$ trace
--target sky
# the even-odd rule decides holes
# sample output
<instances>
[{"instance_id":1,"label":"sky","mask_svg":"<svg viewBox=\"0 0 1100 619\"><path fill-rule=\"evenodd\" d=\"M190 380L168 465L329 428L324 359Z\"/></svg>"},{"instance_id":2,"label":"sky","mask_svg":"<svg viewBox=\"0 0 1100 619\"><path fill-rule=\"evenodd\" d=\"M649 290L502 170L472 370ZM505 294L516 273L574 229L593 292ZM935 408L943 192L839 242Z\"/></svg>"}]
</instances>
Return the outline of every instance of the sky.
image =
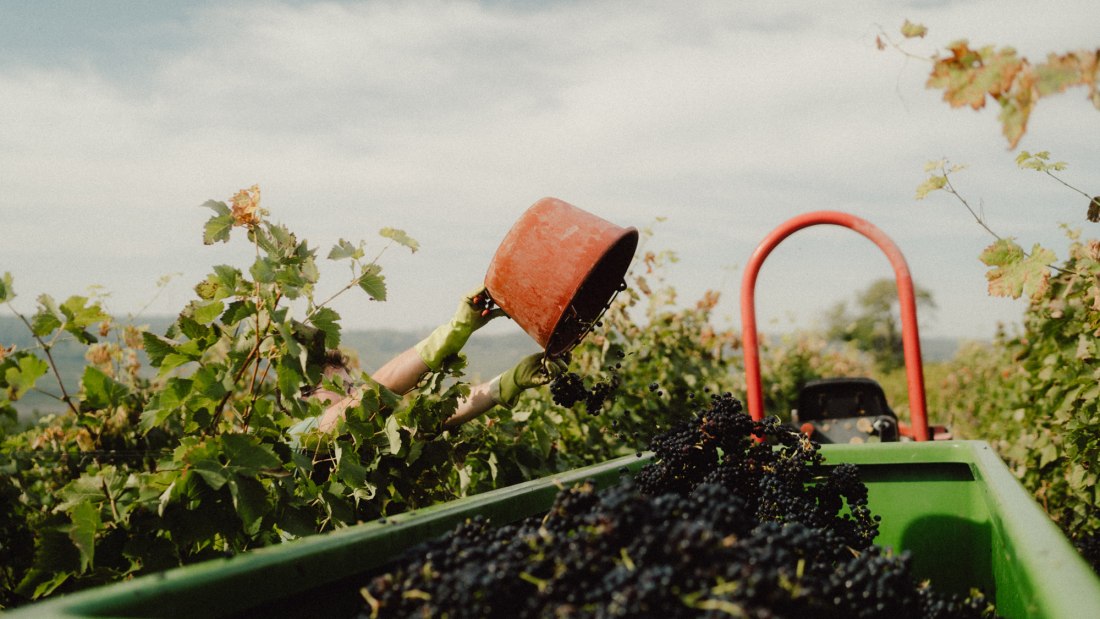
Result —
<instances>
[{"instance_id":1,"label":"sky","mask_svg":"<svg viewBox=\"0 0 1100 619\"><path fill-rule=\"evenodd\" d=\"M942 193L914 201L926 161L944 158L969 166L954 181L999 234L1066 252L1060 222L1085 227L1083 198L1042 175L1018 169L992 110L953 110L924 85L931 64L875 45L876 35L896 35L905 19L928 26L929 36L904 43L909 51L926 58L956 39L1015 48L1035 61L1052 52L1099 48L1100 5L1093 0L1041 3L1030 0L822 2L223 2L0 2L0 272L12 273L19 311L32 312L36 296L99 293L114 314L173 314L195 296L192 289L217 263L248 267L252 250L238 228L230 245L203 246L202 227L211 212L198 206L257 183L271 217L310 241L323 258L338 239L366 240L368 253L382 249L381 227L400 228L422 245L417 253L391 247L381 256L389 300L375 303L353 290L333 303L347 328L426 330L448 319L462 294L481 282L498 243L525 209L544 196L557 197L621 226L652 230L644 249L676 251L680 259L665 275L686 306L711 288L722 293L718 321L738 328L741 270L764 235L788 218L813 210L842 210L866 219L889 235L904 253L916 284L930 291L938 307L921 315L921 334L930 337L989 338L999 323L1018 323L1023 302L988 297L980 253L992 240L959 204ZM756 294L758 322L765 331L815 327L826 310L893 271L880 252L856 233L831 226L799 231L776 248L761 271ZM1100 115L1076 89L1039 102L1020 148L1070 162L1062 178L1090 193L1100 192ZM343 287L350 276L346 264L323 261L319 299Z\"/></svg>"}]
</instances>

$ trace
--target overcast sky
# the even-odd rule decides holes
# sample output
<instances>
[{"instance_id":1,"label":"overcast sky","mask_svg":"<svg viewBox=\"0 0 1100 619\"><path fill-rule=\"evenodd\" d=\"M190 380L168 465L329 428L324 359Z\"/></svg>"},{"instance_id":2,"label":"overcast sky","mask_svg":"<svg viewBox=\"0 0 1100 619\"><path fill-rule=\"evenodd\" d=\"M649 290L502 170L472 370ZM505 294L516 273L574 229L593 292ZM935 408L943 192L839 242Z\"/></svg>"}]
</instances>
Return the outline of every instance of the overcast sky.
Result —
<instances>
[{"instance_id":1,"label":"overcast sky","mask_svg":"<svg viewBox=\"0 0 1100 619\"><path fill-rule=\"evenodd\" d=\"M931 290L939 309L922 316L922 335L989 338L998 321L1017 321L1022 303L988 298L979 252L992 240L945 194L914 202L925 161L945 157L970 166L955 179L1000 234L1048 244L1065 256L1059 222L1083 226L1084 199L1041 175L1017 169L993 110L952 110L924 85L930 65L874 46L880 27L893 35L906 18L929 26L929 36L907 46L926 56L956 39L1014 47L1036 61L1050 52L1100 47L1100 3L1019 1L717 2L50 2L0 2L0 269L12 273L24 312L41 292L63 298L102 285L110 311L126 316L153 299L161 276L179 273L146 313L173 314L192 297L192 287L217 263L249 264L250 249L240 236L229 246L202 246L201 227L211 213L197 205L259 183L265 209L325 253L340 238L368 240L368 248L381 248L378 228L399 227L421 243L422 251L389 250L382 259L391 299L371 304L362 293L347 295L336 306L347 326L425 330L449 317L461 293L481 281L496 246L521 212L543 196L556 196L623 226L654 227L650 248L676 250L682 259L669 276L686 304L711 287L724 293L720 315L737 325L741 269L756 245L774 227L795 214L821 209L849 210L879 226L902 248L917 284ZM823 310L892 271L877 249L853 232L817 228L800 232L781 245L764 266L757 294L759 319L765 330L811 326ZM1021 146L1071 163L1063 178L1089 192L1100 192L1100 115L1077 89L1039 103ZM323 266L320 298L344 285L347 276L344 264Z\"/></svg>"}]
</instances>

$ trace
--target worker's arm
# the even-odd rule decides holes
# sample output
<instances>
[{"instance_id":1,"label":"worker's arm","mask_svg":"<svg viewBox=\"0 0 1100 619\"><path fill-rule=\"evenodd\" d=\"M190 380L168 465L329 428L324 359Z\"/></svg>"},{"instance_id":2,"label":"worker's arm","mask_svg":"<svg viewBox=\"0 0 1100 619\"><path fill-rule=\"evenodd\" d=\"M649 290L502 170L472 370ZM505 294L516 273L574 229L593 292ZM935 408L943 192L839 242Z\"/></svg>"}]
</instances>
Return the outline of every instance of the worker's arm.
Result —
<instances>
[{"instance_id":1,"label":"worker's arm","mask_svg":"<svg viewBox=\"0 0 1100 619\"><path fill-rule=\"evenodd\" d=\"M394 393L402 395L412 390L427 372L440 370L446 358L459 352L473 333L494 318L505 314L500 308L488 309L488 298L484 287L479 287L464 296L451 320L435 329L431 334L378 369L371 378ZM323 431L328 431L335 427L338 420L343 418L348 408L358 405L359 397L354 391L343 397L333 399L319 421L318 428ZM491 404L479 410L477 414L491 408Z\"/></svg>"},{"instance_id":2,"label":"worker's arm","mask_svg":"<svg viewBox=\"0 0 1100 619\"><path fill-rule=\"evenodd\" d=\"M551 360L542 353L535 353L524 358L513 368L490 381L473 387L468 397L460 401L454 414L444 422L445 427L454 428L482 414L493 407L499 405L508 408L514 406L522 393L528 389L547 384L555 376L565 371L569 363L562 359Z\"/></svg>"}]
</instances>

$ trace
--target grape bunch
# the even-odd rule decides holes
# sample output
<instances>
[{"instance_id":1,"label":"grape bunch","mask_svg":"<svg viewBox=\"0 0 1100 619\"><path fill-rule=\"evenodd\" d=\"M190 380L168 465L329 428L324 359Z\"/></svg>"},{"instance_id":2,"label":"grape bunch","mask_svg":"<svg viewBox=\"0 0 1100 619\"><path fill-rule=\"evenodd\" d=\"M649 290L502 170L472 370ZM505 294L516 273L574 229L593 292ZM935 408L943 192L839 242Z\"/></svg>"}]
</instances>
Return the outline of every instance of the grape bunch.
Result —
<instances>
[{"instance_id":1,"label":"grape bunch","mask_svg":"<svg viewBox=\"0 0 1100 619\"><path fill-rule=\"evenodd\" d=\"M613 396L621 381L617 372L611 371L607 379L596 383L590 389L586 387L583 378L574 372L566 372L557 376L550 384L550 392L555 403L568 408L572 407L579 402L584 402L587 413L594 416L599 414L605 402Z\"/></svg>"},{"instance_id":2,"label":"grape bunch","mask_svg":"<svg viewBox=\"0 0 1100 619\"><path fill-rule=\"evenodd\" d=\"M656 459L633 476L599 492L591 482L561 491L546 514L498 527L480 517L468 521L448 535L417 546L364 587L361 617L561 617L565 618L662 617L803 617L976 618L993 616L988 601L977 592L965 597L941 594L913 579L908 553L896 554L872 545L879 523L867 508L867 491L854 465L825 466L817 445L773 420L753 421L730 394L712 396L707 407L650 442Z\"/></svg>"}]
</instances>

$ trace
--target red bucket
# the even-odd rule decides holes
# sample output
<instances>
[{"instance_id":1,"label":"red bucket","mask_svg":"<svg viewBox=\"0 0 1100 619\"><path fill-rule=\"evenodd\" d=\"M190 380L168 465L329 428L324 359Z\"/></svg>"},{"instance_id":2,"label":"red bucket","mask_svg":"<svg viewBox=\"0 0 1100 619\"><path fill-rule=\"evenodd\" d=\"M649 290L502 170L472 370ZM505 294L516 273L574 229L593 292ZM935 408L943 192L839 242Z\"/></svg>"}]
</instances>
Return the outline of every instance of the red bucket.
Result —
<instances>
[{"instance_id":1,"label":"red bucket","mask_svg":"<svg viewBox=\"0 0 1100 619\"><path fill-rule=\"evenodd\" d=\"M552 356L560 355L572 349L591 328L619 289L625 285L624 278L638 243L638 231L633 227L623 228L560 200L548 197L537 202L524 213L506 235L491 261L485 280L486 289L494 302Z\"/></svg>"}]
</instances>

